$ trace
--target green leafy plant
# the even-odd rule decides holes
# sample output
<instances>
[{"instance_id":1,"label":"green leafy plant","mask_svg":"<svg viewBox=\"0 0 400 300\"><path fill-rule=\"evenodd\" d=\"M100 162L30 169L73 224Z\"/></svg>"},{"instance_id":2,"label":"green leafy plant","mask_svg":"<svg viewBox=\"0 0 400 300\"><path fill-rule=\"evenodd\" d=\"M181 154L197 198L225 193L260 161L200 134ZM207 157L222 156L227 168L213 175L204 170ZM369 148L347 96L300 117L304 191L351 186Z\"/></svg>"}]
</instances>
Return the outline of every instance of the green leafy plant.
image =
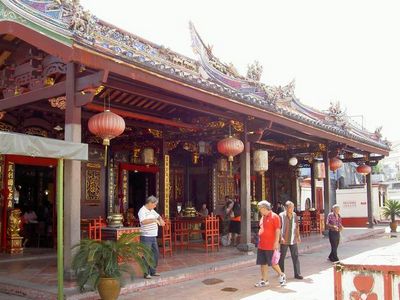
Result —
<instances>
[{"instance_id":1,"label":"green leafy plant","mask_svg":"<svg viewBox=\"0 0 400 300\"><path fill-rule=\"evenodd\" d=\"M382 209L382 215L386 218L390 218L391 220L391 222L395 222L395 218L396 216L400 217L400 201L396 200L387 200L386 202L385 200L385 205Z\"/></svg>"},{"instance_id":2,"label":"green leafy plant","mask_svg":"<svg viewBox=\"0 0 400 300\"><path fill-rule=\"evenodd\" d=\"M133 266L133 262L138 263L144 273L146 270L146 266L143 260L143 256L150 265L154 265L154 261L152 253L150 249L139 241L140 233L132 233L128 234L124 234L116 241L100 241L85 239L81 240L80 243L72 248L79 248L73 258L72 267L75 273L77 282L81 291L83 291L86 285L96 289L100 277L107 278L115 278L121 282L123 274L126 273L130 275L131 281L134 277L135 273Z\"/></svg>"}]
</instances>

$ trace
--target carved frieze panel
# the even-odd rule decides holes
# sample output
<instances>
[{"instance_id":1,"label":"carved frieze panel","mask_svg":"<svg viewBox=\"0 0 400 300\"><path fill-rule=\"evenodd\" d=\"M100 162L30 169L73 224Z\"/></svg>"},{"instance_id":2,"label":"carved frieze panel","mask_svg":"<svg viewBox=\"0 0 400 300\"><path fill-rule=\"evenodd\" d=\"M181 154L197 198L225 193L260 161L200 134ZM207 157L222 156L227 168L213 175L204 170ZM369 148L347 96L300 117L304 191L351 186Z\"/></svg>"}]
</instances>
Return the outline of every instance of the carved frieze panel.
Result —
<instances>
[{"instance_id":1,"label":"carved frieze panel","mask_svg":"<svg viewBox=\"0 0 400 300\"><path fill-rule=\"evenodd\" d=\"M235 194L235 181L233 177L232 176L224 175L219 175L221 174L217 175L217 205L222 207L225 203L225 196L228 196L233 197Z\"/></svg>"},{"instance_id":2,"label":"carved frieze panel","mask_svg":"<svg viewBox=\"0 0 400 300\"><path fill-rule=\"evenodd\" d=\"M90 163L90 162L86 164L86 168L85 197L85 202L89 204L97 204L99 205L101 201L100 189L101 185L101 164L99 163Z\"/></svg>"}]
</instances>

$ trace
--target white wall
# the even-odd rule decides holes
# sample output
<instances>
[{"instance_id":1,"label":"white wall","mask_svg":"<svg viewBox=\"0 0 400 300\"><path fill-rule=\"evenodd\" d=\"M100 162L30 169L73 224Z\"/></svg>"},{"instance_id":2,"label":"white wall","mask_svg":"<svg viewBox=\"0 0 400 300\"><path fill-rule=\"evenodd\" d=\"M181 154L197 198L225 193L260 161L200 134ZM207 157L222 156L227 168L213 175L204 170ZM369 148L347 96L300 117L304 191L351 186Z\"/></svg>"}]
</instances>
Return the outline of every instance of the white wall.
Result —
<instances>
[{"instance_id":1,"label":"white wall","mask_svg":"<svg viewBox=\"0 0 400 300\"><path fill-rule=\"evenodd\" d=\"M340 212L342 216L346 218L351 217L368 217L367 206L367 192L366 188L358 188L356 189L344 189L336 191L337 199L337 203L341 208ZM379 208L378 187L374 186L372 188L372 202L373 214L377 220L379 218L380 211Z\"/></svg>"},{"instance_id":2,"label":"white wall","mask_svg":"<svg viewBox=\"0 0 400 300\"><path fill-rule=\"evenodd\" d=\"M305 209L305 203L307 198L310 198L311 201L311 187L302 187L300 193L300 201L298 201L297 210L300 211L304 211Z\"/></svg>"},{"instance_id":3,"label":"white wall","mask_svg":"<svg viewBox=\"0 0 400 300\"><path fill-rule=\"evenodd\" d=\"M364 188L350 189L346 189L336 190L337 205L338 203L341 208L341 215L346 218L353 217L368 217L367 208L367 191L365 186ZM379 196L379 191L378 186L372 186L372 199L373 215L376 219L380 219ZM305 210L305 202L306 198L311 198L311 187L302 187L300 193L297 209Z\"/></svg>"}]
</instances>

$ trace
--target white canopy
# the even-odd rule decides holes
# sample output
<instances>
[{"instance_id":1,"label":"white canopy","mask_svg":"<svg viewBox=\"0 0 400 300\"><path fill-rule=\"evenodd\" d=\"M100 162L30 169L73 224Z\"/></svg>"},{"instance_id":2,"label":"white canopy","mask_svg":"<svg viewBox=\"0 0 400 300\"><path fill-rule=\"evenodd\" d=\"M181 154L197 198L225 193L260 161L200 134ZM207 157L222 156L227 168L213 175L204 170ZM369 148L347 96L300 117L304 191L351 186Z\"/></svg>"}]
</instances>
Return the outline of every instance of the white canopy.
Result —
<instances>
[{"instance_id":1,"label":"white canopy","mask_svg":"<svg viewBox=\"0 0 400 300\"><path fill-rule=\"evenodd\" d=\"M38 157L55 158L59 159L60 158L72 160L88 160L88 144L67 142L66 141L21 134L0 131L0 154L11 154L29 156Z\"/></svg>"}]
</instances>

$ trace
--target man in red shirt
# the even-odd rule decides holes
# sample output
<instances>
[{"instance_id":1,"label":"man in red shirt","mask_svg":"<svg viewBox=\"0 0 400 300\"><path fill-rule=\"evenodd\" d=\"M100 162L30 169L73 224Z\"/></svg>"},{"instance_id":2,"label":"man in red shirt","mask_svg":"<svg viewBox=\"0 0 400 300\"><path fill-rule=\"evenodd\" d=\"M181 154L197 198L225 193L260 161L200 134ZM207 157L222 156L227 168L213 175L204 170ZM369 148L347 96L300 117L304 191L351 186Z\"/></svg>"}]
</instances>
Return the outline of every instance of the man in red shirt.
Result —
<instances>
[{"instance_id":1,"label":"man in red shirt","mask_svg":"<svg viewBox=\"0 0 400 300\"><path fill-rule=\"evenodd\" d=\"M264 287L269 284L268 277L268 266L272 266L272 267L279 275L280 286L286 285L286 276L281 270L277 261L273 266L272 264L272 258L275 250L279 250L280 228L281 228L280 219L278 215L271 211L271 205L268 201L264 200L258 203L258 207L262 217L260 221L259 239L256 264L261 266L261 280L254 285L257 287Z\"/></svg>"}]
</instances>

